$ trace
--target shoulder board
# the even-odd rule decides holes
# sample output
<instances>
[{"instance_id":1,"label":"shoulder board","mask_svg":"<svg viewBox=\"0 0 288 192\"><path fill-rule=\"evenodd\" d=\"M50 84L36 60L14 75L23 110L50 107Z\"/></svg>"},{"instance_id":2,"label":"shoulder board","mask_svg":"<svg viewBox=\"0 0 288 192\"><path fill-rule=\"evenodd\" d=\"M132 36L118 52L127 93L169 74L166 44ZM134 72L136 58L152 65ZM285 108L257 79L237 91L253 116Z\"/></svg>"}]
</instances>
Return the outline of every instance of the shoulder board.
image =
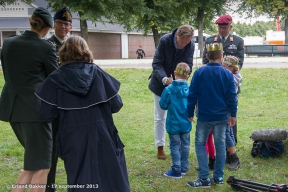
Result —
<instances>
[{"instance_id":1,"label":"shoulder board","mask_svg":"<svg viewBox=\"0 0 288 192\"><path fill-rule=\"evenodd\" d=\"M7 37L8 38L15 37L16 36L20 36L18 35L12 35Z\"/></svg>"}]
</instances>

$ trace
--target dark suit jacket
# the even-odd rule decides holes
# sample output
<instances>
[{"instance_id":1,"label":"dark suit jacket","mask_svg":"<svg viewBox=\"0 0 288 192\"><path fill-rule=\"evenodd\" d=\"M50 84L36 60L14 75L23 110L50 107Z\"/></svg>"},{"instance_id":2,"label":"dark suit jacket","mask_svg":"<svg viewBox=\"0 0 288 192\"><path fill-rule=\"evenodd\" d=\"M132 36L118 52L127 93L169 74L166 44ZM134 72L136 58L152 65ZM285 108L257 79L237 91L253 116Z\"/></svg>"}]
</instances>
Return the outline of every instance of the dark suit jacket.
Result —
<instances>
[{"instance_id":1,"label":"dark suit jacket","mask_svg":"<svg viewBox=\"0 0 288 192\"><path fill-rule=\"evenodd\" d=\"M177 29L176 29L171 33L167 34L161 37L155 53L152 65L153 69L153 71L151 75L151 79L148 86L151 91L155 94L159 96L161 96L162 92L166 86L162 84L162 79L165 77L170 77L171 74L175 80L174 73L174 71L178 63L183 62L187 63L192 71L193 61L194 48L195 46L193 41L190 41L184 48L180 50L176 50L176 48L174 44L174 39Z\"/></svg>"},{"instance_id":2,"label":"dark suit jacket","mask_svg":"<svg viewBox=\"0 0 288 192\"><path fill-rule=\"evenodd\" d=\"M223 56L227 55L231 55L236 56L239 60L239 64L240 69L242 68L244 60L244 40L238 36L229 34L228 38L226 40L223 45L223 49L224 53ZM209 62L206 56L207 51L206 50L206 44L217 43L221 43L221 39L220 39L219 35L215 35L207 38L205 41L203 56L203 64L207 64Z\"/></svg>"},{"instance_id":3,"label":"dark suit jacket","mask_svg":"<svg viewBox=\"0 0 288 192\"><path fill-rule=\"evenodd\" d=\"M0 120L12 122L44 122L39 113L40 105L40 99L38 99L34 93L35 91L46 78L51 73L58 68L56 51L54 45L46 40L41 39L37 33L30 31L25 31L22 35L10 37L4 41L1 54L1 59L5 82L0 99Z\"/></svg>"}]
</instances>

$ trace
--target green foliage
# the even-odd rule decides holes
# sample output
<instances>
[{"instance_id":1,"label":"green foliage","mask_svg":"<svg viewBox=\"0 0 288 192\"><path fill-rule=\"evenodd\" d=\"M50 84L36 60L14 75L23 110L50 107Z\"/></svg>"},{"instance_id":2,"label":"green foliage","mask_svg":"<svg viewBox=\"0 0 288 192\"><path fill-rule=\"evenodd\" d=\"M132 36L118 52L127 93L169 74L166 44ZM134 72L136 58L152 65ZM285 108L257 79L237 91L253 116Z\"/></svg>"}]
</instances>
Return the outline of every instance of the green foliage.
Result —
<instances>
[{"instance_id":1,"label":"green foliage","mask_svg":"<svg viewBox=\"0 0 288 192\"><path fill-rule=\"evenodd\" d=\"M190 168L186 175L181 179L170 179L163 176L164 172L170 169L171 163L171 158L169 154L169 147L168 137L166 137L167 144L165 151L167 156L167 160L158 160L156 157L156 149L154 144L153 111L153 95L147 88L148 83L147 79L152 69L104 69L121 82L120 94L123 100L124 104L123 108L114 115L115 124L119 131L120 136L125 145L125 150L127 166L130 181L131 191L136 192L165 192L169 191L188 192L194 190L186 186L186 183L197 178L197 172L193 169L197 164L194 143L195 127L194 123L191 133L191 140L189 162L190 160ZM248 69L242 68L241 73L243 80L239 97L239 106L237 115L238 127L238 135L237 152L242 164L240 168L236 171L229 171L227 164L225 170L225 182L231 174L237 178L250 180L268 185L272 183L280 184L282 183L287 184L288 178L287 169L288 141L284 141L285 149L284 154L278 158L260 159L262 158L252 158L250 152L253 141L249 138L252 131L259 129L274 128L285 128L287 131L288 123L287 99L288 97L288 69ZM23 149L17 140L9 124L10 123L0 122L0 167L1 171L0 192L11 191L6 186L15 182L19 174L19 170L23 168ZM59 160L56 181L57 184L66 184L66 177L62 160ZM225 183L223 186L213 186L208 191L232 191L230 186ZM3 76L0 72L0 87L3 87ZM57 192L64 192L68 190L58 188ZM207 189L197 189L198 192L207 191Z\"/></svg>"}]
</instances>

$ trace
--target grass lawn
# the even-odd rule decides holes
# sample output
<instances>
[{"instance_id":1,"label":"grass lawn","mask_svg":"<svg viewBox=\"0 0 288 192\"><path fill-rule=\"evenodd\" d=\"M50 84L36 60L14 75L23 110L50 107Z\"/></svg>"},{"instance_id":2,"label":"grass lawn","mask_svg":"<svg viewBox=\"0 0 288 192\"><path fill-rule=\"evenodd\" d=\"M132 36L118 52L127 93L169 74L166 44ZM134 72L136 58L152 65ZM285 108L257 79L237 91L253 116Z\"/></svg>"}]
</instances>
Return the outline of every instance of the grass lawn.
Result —
<instances>
[{"instance_id":1,"label":"grass lawn","mask_svg":"<svg viewBox=\"0 0 288 192\"><path fill-rule=\"evenodd\" d=\"M171 162L171 158L169 154L169 148L165 145L165 151L168 156L167 160L158 160L156 157L156 149L154 144L153 117L153 94L147 89L148 81L148 77L151 73L151 69L104 69L109 73L118 79L121 83L121 87L120 94L123 100L124 105L120 112L114 115L114 119L122 140L126 146L125 150L130 183L132 192L148 192L152 191L163 192L182 192L194 190L186 186L187 181L197 179L197 172L193 170L197 163L194 144L195 127L194 123L191 134L190 169L182 179L172 179L164 177L163 173L170 169ZM238 139L237 150L242 166L236 171L229 171L227 164L225 170L225 182L230 175L242 179L249 179L253 181L268 184L274 183L279 184L284 183L288 184L288 158L287 141L284 142L285 146L285 153L281 157L268 159L254 158L250 155L253 141L249 138L252 130L271 128L284 128L288 130L288 109L288 69L242 69L241 73L243 80L239 97L238 124ZM19 170L23 167L23 150L12 131L8 123L4 122L0 122L0 128L1 132L0 137L0 192L12 191L6 186L13 184L16 180L19 174ZM58 185L66 183L66 177L62 159L60 159L56 181ZM232 191L229 185L225 184L222 186L213 186L209 189L196 189L199 191ZM2 73L0 70L0 90L2 89L4 82ZM67 190L58 188L58 192L63 192ZM168 145L168 137L166 139Z\"/></svg>"}]
</instances>

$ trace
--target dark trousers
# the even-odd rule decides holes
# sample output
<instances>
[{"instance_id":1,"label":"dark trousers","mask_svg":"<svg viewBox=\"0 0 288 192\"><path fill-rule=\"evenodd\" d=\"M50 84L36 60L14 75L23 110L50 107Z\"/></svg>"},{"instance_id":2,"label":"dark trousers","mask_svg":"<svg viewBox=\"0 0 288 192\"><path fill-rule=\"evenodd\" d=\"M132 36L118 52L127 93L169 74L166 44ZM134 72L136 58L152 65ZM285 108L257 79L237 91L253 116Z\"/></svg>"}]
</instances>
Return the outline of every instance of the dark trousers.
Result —
<instances>
[{"instance_id":1,"label":"dark trousers","mask_svg":"<svg viewBox=\"0 0 288 192\"><path fill-rule=\"evenodd\" d=\"M233 132L235 140L235 147L237 143L237 120L235 124L233 127Z\"/></svg>"},{"instance_id":2,"label":"dark trousers","mask_svg":"<svg viewBox=\"0 0 288 192\"><path fill-rule=\"evenodd\" d=\"M53 143L52 154L52 161L50 171L47 178L46 192L53 192L57 190L54 187L53 189L53 184L55 184L56 171L58 159L56 141L56 136L58 132L59 128L59 121L57 118L52 124Z\"/></svg>"}]
</instances>

